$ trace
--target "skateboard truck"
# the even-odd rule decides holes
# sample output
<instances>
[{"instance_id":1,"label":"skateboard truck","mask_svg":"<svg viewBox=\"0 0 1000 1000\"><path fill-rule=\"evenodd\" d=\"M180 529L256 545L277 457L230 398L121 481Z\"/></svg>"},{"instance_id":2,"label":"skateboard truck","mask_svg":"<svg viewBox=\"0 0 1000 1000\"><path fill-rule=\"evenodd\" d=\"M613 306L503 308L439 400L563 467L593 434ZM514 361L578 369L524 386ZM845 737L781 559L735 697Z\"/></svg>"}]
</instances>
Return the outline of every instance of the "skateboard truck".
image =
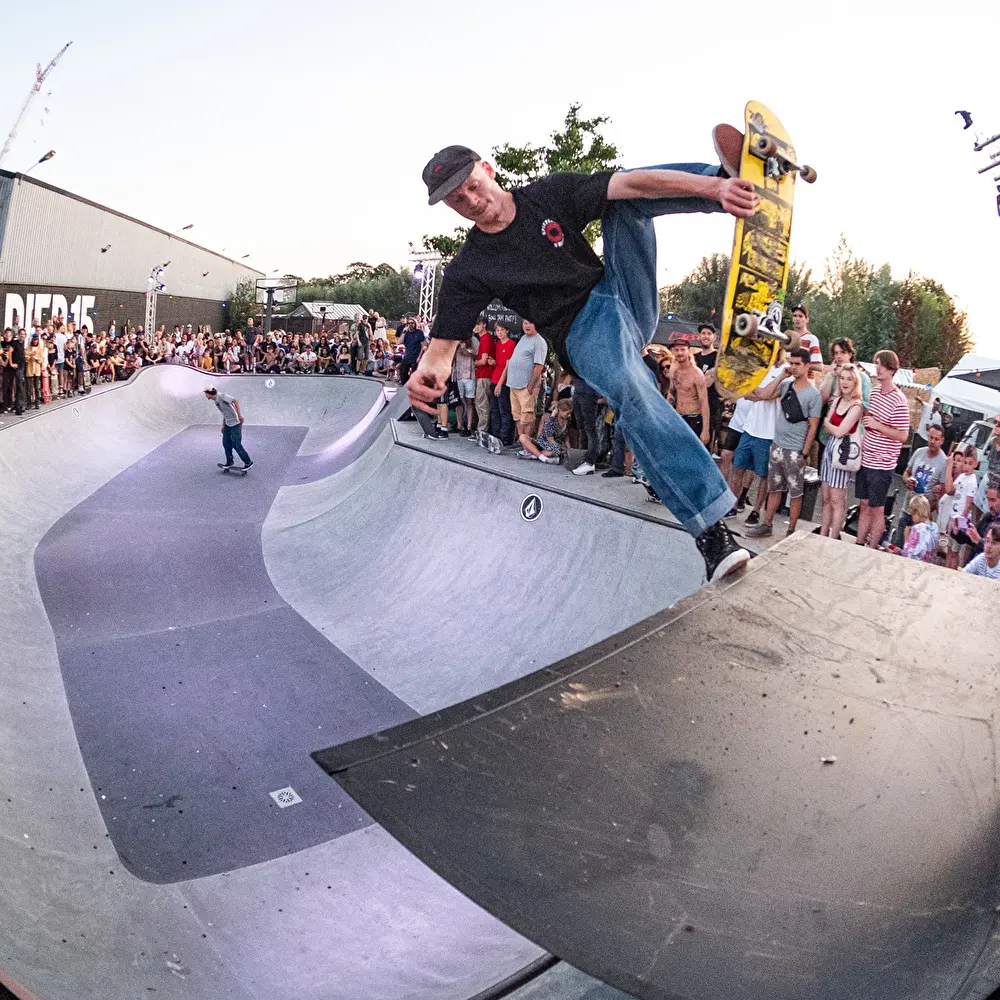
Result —
<instances>
[{"instance_id":1,"label":"skateboard truck","mask_svg":"<svg viewBox=\"0 0 1000 1000\"><path fill-rule=\"evenodd\" d=\"M733 330L738 336L750 339L772 339L786 347L791 343L791 337L787 333L781 330L781 321L783 313L783 307L780 301L775 300L770 303L766 312L755 310L742 313L735 318L733 325Z\"/></svg>"},{"instance_id":2,"label":"skateboard truck","mask_svg":"<svg viewBox=\"0 0 1000 1000\"><path fill-rule=\"evenodd\" d=\"M765 161L765 176L778 181L785 173L797 171L805 183L814 183L817 178L815 169L807 165L799 165L779 152L779 146L776 140L766 135L757 135L751 144L749 152Z\"/></svg>"}]
</instances>

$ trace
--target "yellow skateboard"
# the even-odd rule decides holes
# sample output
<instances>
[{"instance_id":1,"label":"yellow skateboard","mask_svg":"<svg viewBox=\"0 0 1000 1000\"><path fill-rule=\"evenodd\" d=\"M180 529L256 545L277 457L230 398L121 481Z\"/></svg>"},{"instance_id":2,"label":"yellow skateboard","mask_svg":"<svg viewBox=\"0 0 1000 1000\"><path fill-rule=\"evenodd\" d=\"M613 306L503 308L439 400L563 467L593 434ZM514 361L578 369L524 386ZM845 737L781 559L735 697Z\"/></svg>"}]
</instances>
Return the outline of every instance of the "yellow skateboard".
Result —
<instances>
[{"instance_id":1,"label":"yellow skateboard","mask_svg":"<svg viewBox=\"0 0 1000 1000\"><path fill-rule=\"evenodd\" d=\"M722 316L722 337L717 370L717 388L727 398L741 398L758 386L777 359L782 347L795 346L781 329L789 263L789 245L796 173L809 184L816 180L816 173L811 167L798 165L792 142L777 117L763 105L750 100L745 108L745 129L742 135L731 126L719 125L713 135L723 163L735 170L738 155L739 177L752 181L760 201L753 217L737 219L730 270Z\"/></svg>"}]
</instances>

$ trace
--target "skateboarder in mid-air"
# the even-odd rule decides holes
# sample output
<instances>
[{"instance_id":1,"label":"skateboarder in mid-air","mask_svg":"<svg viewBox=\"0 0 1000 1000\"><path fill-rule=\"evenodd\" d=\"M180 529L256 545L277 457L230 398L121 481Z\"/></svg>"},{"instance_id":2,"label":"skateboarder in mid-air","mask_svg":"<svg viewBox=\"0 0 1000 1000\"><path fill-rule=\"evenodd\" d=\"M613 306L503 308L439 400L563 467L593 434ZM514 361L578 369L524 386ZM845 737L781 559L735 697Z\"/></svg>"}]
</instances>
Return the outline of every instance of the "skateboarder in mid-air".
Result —
<instances>
[{"instance_id":1,"label":"skateboarder in mid-air","mask_svg":"<svg viewBox=\"0 0 1000 1000\"><path fill-rule=\"evenodd\" d=\"M743 567L749 558L721 520L736 502L705 446L660 393L640 353L652 336L658 319L654 217L673 213L722 211L744 218L753 214L757 200L752 183L732 176L719 165L683 164L591 174L555 174L509 193L498 186L493 166L466 147L450 146L437 153L422 171L432 205L441 201L474 224L460 253L446 268L431 343L407 384L411 405L432 415L449 377L456 347L468 337L483 310L495 297L534 323L565 364L605 398L656 493L697 542L710 582ZM602 220L604 261L599 259L582 233L585 226L596 218Z\"/></svg>"},{"instance_id":2,"label":"skateboarder in mid-air","mask_svg":"<svg viewBox=\"0 0 1000 1000\"><path fill-rule=\"evenodd\" d=\"M214 386L204 390L205 396L216 405L223 417L222 440L225 456L225 463L218 463L220 468L230 468L234 466L233 452L237 452L243 463L242 470L248 470L254 463L242 445L242 426L244 419L237 399L225 393L219 392Z\"/></svg>"}]
</instances>

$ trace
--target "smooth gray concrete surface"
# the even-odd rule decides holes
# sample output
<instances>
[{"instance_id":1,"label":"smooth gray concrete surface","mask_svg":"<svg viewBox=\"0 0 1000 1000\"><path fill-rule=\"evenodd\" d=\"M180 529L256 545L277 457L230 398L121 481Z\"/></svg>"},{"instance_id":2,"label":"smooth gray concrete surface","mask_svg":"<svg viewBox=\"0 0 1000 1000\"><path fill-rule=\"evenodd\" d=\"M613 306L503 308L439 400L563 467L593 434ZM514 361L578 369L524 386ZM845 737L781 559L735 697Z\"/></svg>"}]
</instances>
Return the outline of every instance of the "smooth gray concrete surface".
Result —
<instances>
[{"instance_id":1,"label":"smooth gray concrete surface","mask_svg":"<svg viewBox=\"0 0 1000 1000\"><path fill-rule=\"evenodd\" d=\"M190 616L179 578L171 578L168 565L181 555L166 524L196 498L185 482L197 469L256 509L250 490L277 474L278 459L240 479L219 475L218 414L200 390L214 383L238 396L246 416L245 442L254 455L254 428L308 428L295 455L286 455L259 538L269 583L292 612L408 709L421 712L458 701L596 641L693 591L703 578L694 544L679 532L537 490L545 505L538 522L519 518L525 486L431 459L393 444L382 385L367 379L316 377L218 377L179 367L155 367L120 385L0 428L0 637L0 761L0 981L41 1000L109 1000L154 995L161 998L463 1000L514 974L541 953L448 886L375 825L259 863L164 885L142 880L125 869L108 832L106 791L97 791L74 724L55 628L81 628L89 610L110 626L109 604L121 606L115 632L148 641L151 666L176 667L162 634L167 609ZM75 595L58 606L76 617L60 625L47 615L35 553L50 531L78 516L93 497L101 514L83 525L90 544L71 548L73 565L50 568ZM108 598L135 569L127 555L131 546L143 547L135 562L155 565L155 551L176 588ZM148 728L156 706L136 705L142 691L107 690L120 715L137 706L137 728ZM145 517L131 500L142 493L159 513L160 529L135 530ZM136 487L104 503L100 492L119 476ZM143 763L131 752L116 761L126 777ZM104 632L89 638L93 650L107 643ZM115 740L101 751L114 765ZM332 739L325 728L315 750Z\"/></svg>"}]
</instances>

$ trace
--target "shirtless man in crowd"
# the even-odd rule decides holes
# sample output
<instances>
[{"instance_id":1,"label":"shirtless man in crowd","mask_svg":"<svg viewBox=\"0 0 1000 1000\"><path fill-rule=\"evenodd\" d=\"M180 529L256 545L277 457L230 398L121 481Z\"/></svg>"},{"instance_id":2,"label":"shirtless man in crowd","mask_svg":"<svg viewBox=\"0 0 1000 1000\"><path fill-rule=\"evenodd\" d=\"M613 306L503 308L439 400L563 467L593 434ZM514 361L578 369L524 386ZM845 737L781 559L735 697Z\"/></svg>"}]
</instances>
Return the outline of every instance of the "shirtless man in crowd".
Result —
<instances>
[{"instance_id":1,"label":"shirtless man in crowd","mask_svg":"<svg viewBox=\"0 0 1000 1000\"><path fill-rule=\"evenodd\" d=\"M679 339L671 343L672 361L670 372L670 382L669 399L678 413L699 438L704 445L708 446L710 431L710 419L707 387L705 377L695 364L689 343Z\"/></svg>"}]
</instances>

